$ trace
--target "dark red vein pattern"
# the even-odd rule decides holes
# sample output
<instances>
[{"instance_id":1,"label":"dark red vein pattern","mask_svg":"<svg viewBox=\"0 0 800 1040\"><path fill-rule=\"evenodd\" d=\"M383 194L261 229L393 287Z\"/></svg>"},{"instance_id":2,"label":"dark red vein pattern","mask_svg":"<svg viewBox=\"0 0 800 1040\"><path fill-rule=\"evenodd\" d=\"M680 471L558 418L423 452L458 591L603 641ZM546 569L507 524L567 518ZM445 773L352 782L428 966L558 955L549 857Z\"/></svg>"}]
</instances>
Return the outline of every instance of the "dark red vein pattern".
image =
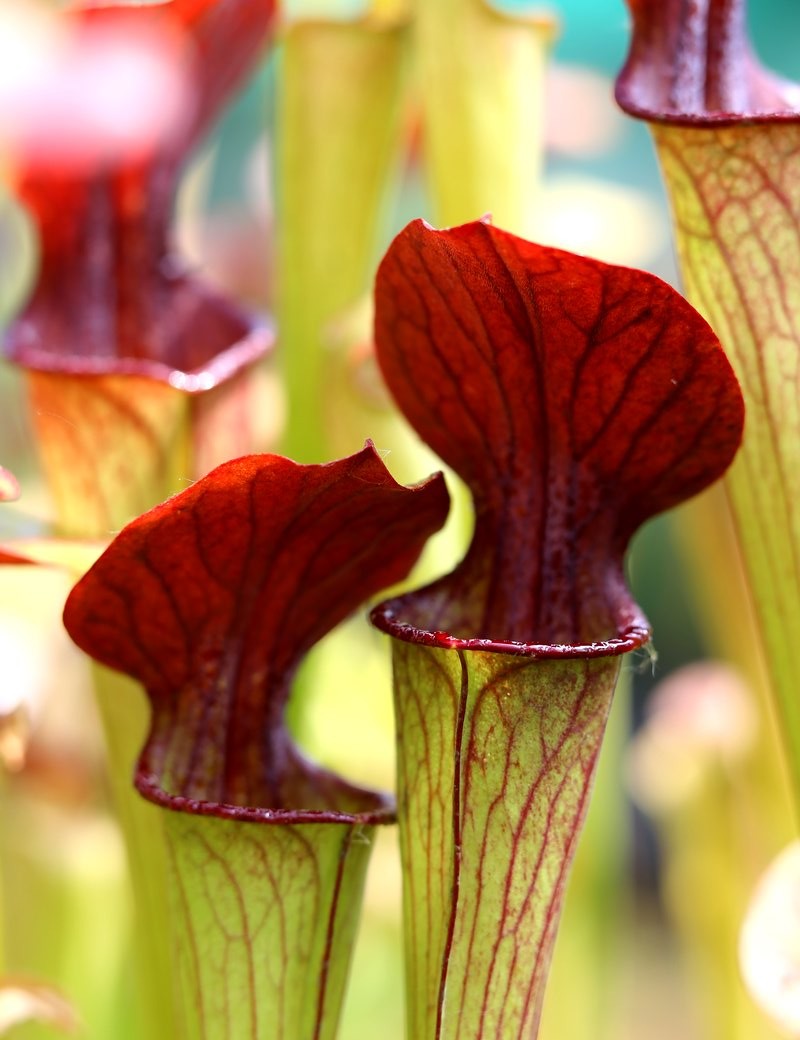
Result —
<instances>
[{"instance_id":1,"label":"dark red vein pattern","mask_svg":"<svg viewBox=\"0 0 800 1040\"><path fill-rule=\"evenodd\" d=\"M788 746L790 766L800 791L800 703L797 697L797 677L800 672L800 479L800 305L795 297L800 270L800 125L744 126L720 131L659 127L655 136L673 206L679 253L687 294L717 328L742 384L748 409L746 434L741 453L726 479L748 577L754 596Z\"/></svg>"},{"instance_id":2,"label":"dark red vein pattern","mask_svg":"<svg viewBox=\"0 0 800 1040\"><path fill-rule=\"evenodd\" d=\"M566 879L584 817L620 660L616 657L537 661L499 654L440 650L398 642L393 650L398 691L398 737L403 753L398 787L407 943L414 952L408 965L408 1037L531 1038L536 1032Z\"/></svg>"},{"instance_id":3,"label":"dark red vein pattern","mask_svg":"<svg viewBox=\"0 0 800 1040\"><path fill-rule=\"evenodd\" d=\"M267 828L215 819L199 819L183 813L170 813L166 823L176 929L177 978L183 987L186 1035L197 1040L331 1040L336 1034L369 853L372 827L300 825Z\"/></svg>"},{"instance_id":4,"label":"dark red vein pattern","mask_svg":"<svg viewBox=\"0 0 800 1040\"><path fill-rule=\"evenodd\" d=\"M165 823L175 912L174 944L184 987L189 1039L315 1040L334 1036L372 827L394 818L391 800L353 785L306 760L291 740L283 718L292 676L303 654L366 598L406 575L430 534L444 523L449 501L441 474L414 488L402 488L390 476L370 444L355 456L325 465L301 466L278 456L250 456L230 462L126 527L69 595L64 622L73 639L95 658L143 683L152 705L151 730L137 769L136 786L150 800L169 809Z\"/></svg>"},{"instance_id":5,"label":"dark red vein pattern","mask_svg":"<svg viewBox=\"0 0 800 1040\"><path fill-rule=\"evenodd\" d=\"M796 691L800 662L800 431L800 307L796 289L800 275L800 111L797 106L798 86L778 80L754 61L746 34L744 0L719 0L688 15L682 4L639 0L633 5L634 31L629 58L617 84L617 99L625 110L650 120L672 206L678 250L687 296L714 326L741 382L748 410L744 446L726 481L766 649L796 788L800 793L800 704ZM687 51L679 42L690 35L696 44Z\"/></svg>"},{"instance_id":6,"label":"dark red vein pattern","mask_svg":"<svg viewBox=\"0 0 800 1040\"><path fill-rule=\"evenodd\" d=\"M381 368L397 403L426 442L466 480L475 500L476 530L468 556L452 576L402 601L400 620L429 631L444 630L449 636L545 644L572 644L618 637L638 619L622 577L622 556L632 533L644 520L694 494L722 474L739 444L743 417L741 396L730 368L710 327L674 290L653 276L534 245L479 221L441 233L415 221L397 237L379 270L376 294L376 349Z\"/></svg>"},{"instance_id":7,"label":"dark red vein pattern","mask_svg":"<svg viewBox=\"0 0 800 1040\"><path fill-rule=\"evenodd\" d=\"M625 585L621 563L629 538L643 520L702 489L725 471L741 439L743 404L733 373L707 323L673 290L652 276L533 245L481 222L439 233L417 221L398 236L379 270L376 297L376 350L388 386L417 431L466 480L475 501L476 527L469 553L453 573L418 591L387 602L372 611L375 624L394 636L395 697L398 722L399 813L404 870L409 1038L413 1040L512 1040L536 1035L564 886L582 822L621 656L647 641L650 630Z\"/></svg>"},{"instance_id":8,"label":"dark red vein pattern","mask_svg":"<svg viewBox=\"0 0 800 1040\"><path fill-rule=\"evenodd\" d=\"M100 662L132 676L145 686L153 708L151 731L140 762L137 784L150 798L177 808L269 820L282 812L345 810L360 803L363 795L306 762L291 742L282 719L292 676L304 652L369 596L407 574L428 536L443 523L449 504L441 475L415 488L403 488L393 480L370 444L358 454L331 464L302 466L278 456L250 456L224 464L187 490L129 524L70 593L63 618L73 640ZM381 799L367 806L380 813Z\"/></svg>"},{"instance_id":9,"label":"dark red vein pattern","mask_svg":"<svg viewBox=\"0 0 800 1040\"><path fill-rule=\"evenodd\" d=\"M134 375L72 375L34 370L27 373L28 390L40 459L52 497L60 534L71 537L106 538L136 516L227 459L252 452L258 446L262 401L254 354L244 357L224 382L201 393L188 394L166 382Z\"/></svg>"}]
</instances>

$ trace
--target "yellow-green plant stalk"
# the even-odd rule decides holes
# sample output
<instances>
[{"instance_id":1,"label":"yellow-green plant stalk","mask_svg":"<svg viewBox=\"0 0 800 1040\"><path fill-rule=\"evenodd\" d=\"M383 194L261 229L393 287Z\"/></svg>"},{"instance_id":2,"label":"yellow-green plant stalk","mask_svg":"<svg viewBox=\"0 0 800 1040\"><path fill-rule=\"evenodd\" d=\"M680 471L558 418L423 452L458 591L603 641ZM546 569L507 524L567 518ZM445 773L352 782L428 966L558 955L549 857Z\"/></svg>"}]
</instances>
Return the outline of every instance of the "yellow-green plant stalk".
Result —
<instances>
[{"instance_id":1,"label":"yellow-green plant stalk","mask_svg":"<svg viewBox=\"0 0 800 1040\"><path fill-rule=\"evenodd\" d=\"M598 753L622 656L646 645L650 629L624 583L622 560L629 538L641 522L716 480L730 461L741 437L742 401L734 376L710 328L675 291L651 276L535 245L481 222L438 232L418 220L399 234L379 269L376 291L376 347L383 374L398 404L423 438L465 481L474 499L475 530L467 555L451 574L418 591L386 602L373 611L373 622L392 636L398 737L398 807L403 865L409 1039L426 1040L535 1037L564 889L589 798Z\"/></svg>"},{"instance_id":2,"label":"yellow-green plant stalk","mask_svg":"<svg viewBox=\"0 0 800 1040\"><path fill-rule=\"evenodd\" d=\"M568 885L545 996L540 1032L541 1040L562 1040L563 1036L592 1037L596 1040L616 1040L620 1026L618 994L622 977L625 930L619 925L629 907L626 881L632 846L631 821L627 804L618 796L622 786L623 752L630 729L632 669L623 661L599 758L594 787ZM573 999L576 991L581 992L581 1001Z\"/></svg>"},{"instance_id":3,"label":"yellow-green plant stalk","mask_svg":"<svg viewBox=\"0 0 800 1040\"><path fill-rule=\"evenodd\" d=\"M654 817L659 833L667 910L677 928L697 1003L710 1037L733 1040L775 1035L745 992L735 958L737 937L747 898L759 872L793 832L792 801L760 640L723 485L716 485L676 512L673 527L686 562L686 571L704 641L713 654L730 665L692 666L659 686L649 721L634 743L634 792ZM698 902L698 890L707 891L708 898Z\"/></svg>"},{"instance_id":4,"label":"yellow-green plant stalk","mask_svg":"<svg viewBox=\"0 0 800 1040\"><path fill-rule=\"evenodd\" d=\"M424 172L432 197L434 219L439 226L452 226L490 213L498 224L524 236L534 233L543 156L544 82L547 60L557 27L552 17L544 13L541 5L529 4L526 13L513 15L491 0L415 0L413 30L414 58L422 126Z\"/></svg>"},{"instance_id":5,"label":"yellow-green plant stalk","mask_svg":"<svg viewBox=\"0 0 800 1040\"><path fill-rule=\"evenodd\" d=\"M277 121L278 269L278 314L288 405L288 423L284 444L287 453L304 461L319 461L330 454L324 418L335 353L326 347L332 323L367 293L381 241L392 168L400 150L404 89L406 80L408 30L404 19L378 13L351 20L294 19L284 27L279 76ZM330 422L339 422L339 415L327 416Z\"/></svg>"},{"instance_id":6,"label":"yellow-green plant stalk","mask_svg":"<svg viewBox=\"0 0 800 1040\"><path fill-rule=\"evenodd\" d=\"M770 677L743 566L736 528L733 523L724 485L720 484L695 499L676 513L675 533L687 563L686 572L693 597L698 606L698 621L706 644L716 657L731 664L743 678L757 722L753 744L737 763L742 783L760 803L759 813L767 840L759 851L765 863L775 849L788 841L792 832L792 784L782 748L781 735L770 690Z\"/></svg>"},{"instance_id":7,"label":"yellow-green plant stalk","mask_svg":"<svg viewBox=\"0 0 800 1040\"><path fill-rule=\"evenodd\" d=\"M672 206L680 264L687 296L715 327L743 387L748 417L742 453L727 478L727 487L764 644L796 799L800 796L800 703L795 692L800 665L800 521L794 507L800 496L800 414L794 385L800 373L800 306L796 289L800 269L800 110L796 104L797 88L764 71L754 58L746 36L744 0L721 0L694 11L675 1L638 0L630 5L635 20L629 58L617 84L617 100L627 112L650 121Z\"/></svg>"},{"instance_id":8,"label":"yellow-green plant stalk","mask_svg":"<svg viewBox=\"0 0 800 1040\"><path fill-rule=\"evenodd\" d=\"M129 524L72 592L64 614L68 632L89 653L143 683L150 701L153 721L136 769L136 786L164 819L169 868L159 880L169 893L173 975L179 987L181 1040L327 1040L335 1036L373 827L393 818L392 800L354 786L309 761L293 743L284 720L293 675L303 654L368 596L405 576L429 535L445 521L449 501L441 475L411 489L395 484L370 444L355 456L325 465L301 466L279 456L248 456L223 465L189 489Z\"/></svg>"},{"instance_id":9,"label":"yellow-green plant stalk","mask_svg":"<svg viewBox=\"0 0 800 1040\"><path fill-rule=\"evenodd\" d=\"M400 757L398 794L401 816L401 854L403 859L409 1037L523 1037L536 1035L568 867L575 851L618 670L620 657L610 655L602 659L525 660L500 653L431 648L398 641L393 650ZM391 623L380 625L393 634Z\"/></svg>"}]
</instances>

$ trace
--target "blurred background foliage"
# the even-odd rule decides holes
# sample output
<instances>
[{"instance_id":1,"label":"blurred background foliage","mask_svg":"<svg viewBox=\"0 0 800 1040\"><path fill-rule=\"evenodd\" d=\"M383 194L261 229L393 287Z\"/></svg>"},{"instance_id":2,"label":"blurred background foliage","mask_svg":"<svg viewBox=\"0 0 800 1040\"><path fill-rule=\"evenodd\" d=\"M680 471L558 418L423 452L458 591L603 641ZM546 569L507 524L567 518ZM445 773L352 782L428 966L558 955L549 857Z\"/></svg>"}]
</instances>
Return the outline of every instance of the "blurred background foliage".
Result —
<instances>
[{"instance_id":1,"label":"blurred background foliage","mask_svg":"<svg viewBox=\"0 0 800 1040\"><path fill-rule=\"evenodd\" d=\"M735 591L729 603L716 607L695 567L703 516L660 517L639 536L629 566L636 595L653 625L657 658L642 657L628 666L619 694L558 945L542 1037L603 1040L750 1040L777 1035L741 992L736 963L737 909L747 897L735 863L749 856L748 878L761 871L790 831L787 821L764 819L771 784L742 786L748 775L770 773L770 750L752 751L762 736L694 738L691 711L654 738L650 708L654 686L690 662L723 654L747 641L748 618ZM131 915L122 850L104 781L101 737L89 698L86 666L60 629L59 614L68 583L62 574L5 567L0 574L0 695L2 934L2 974L51 982L75 1005L88 1037L127 1040L132 992L126 942ZM624 118L612 101L612 82L627 50L627 14L621 0L559 0L550 6L560 23L547 82L544 174L538 237L545 242L647 269L676 284L667 208L646 126ZM275 306L275 88L284 58L280 46L225 118L185 176L179 202L181 244L206 276L261 310ZM393 772L390 687L385 642L359 618L347 623L317 651L301 676L302 712L294 721L306 748L356 779L391 788ZM375 848L342 1032L343 1040L398 1040L402 1035L402 963L398 938L400 877L395 835L387 831ZM24 489L20 502L2 507L2 538L46 531L50 504L39 476L19 373L7 365L0 367L0 461L16 473ZM330 325L331 346L348 360L336 392L357 394L374 420L376 445L407 467L398 478L417 479L437 463L413 451L406 461L394 444L368 349L369 301L354 299ZM8 193L0 201L0 311L6 321L23 300L35 269L36 244L27 221ZM758 0L749 11L753 40L765 63L790 78L800 79L800 9L795 0ZM413 152L402 171L382 244L410 217L434 215ZM332 455L355 449L338 423L346 408L340 404L324 417ZM737 719L739 688L724 673L714 719ZM346 14L347 5L293 0L288 13ZM277 432L282 411L279 361L266 386ZM443 557L459 550L439 541L427 555L422 569L441 572ZM58 1026L40 1023L10 1029L23 1040L53 1036ZM514 14L531 4L497 0L496 6ZM685 683L704 690L707 677L690 674ZM711 542L722 537L710 521Z\"/></svg>"}]
</instances>

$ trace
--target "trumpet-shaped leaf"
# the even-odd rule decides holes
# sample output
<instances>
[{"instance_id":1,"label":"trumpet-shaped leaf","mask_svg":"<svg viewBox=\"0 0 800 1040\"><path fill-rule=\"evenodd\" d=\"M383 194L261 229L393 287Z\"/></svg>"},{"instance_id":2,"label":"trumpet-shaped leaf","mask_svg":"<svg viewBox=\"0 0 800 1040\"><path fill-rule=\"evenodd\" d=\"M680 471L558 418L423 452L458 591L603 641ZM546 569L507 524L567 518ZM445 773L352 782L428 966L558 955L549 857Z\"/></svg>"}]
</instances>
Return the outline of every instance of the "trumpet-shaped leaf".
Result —
<instances>
[{"instance_id":1,"label":"trumpet-shaped leaf","mask_svg":"<svg viewBox=\"0 0 800 1040\"><path fill-rule=\"evenodd\" d=\"M273 3L250 0L172 0L160 5L82 7L64 13L65 31L102 47L109 34L116 39L145 30L178 42L195 101L177 132L120 155L109 131L98 127L94 163L84 167L34 149L9 156L17 193L30 212L39 235L39 271L30 299L4 336L7 357L30 370L32 408L42 458L65 533L94 536L106 533L176 489L177 475L196 474L187 413L195 411L183 394L210 390L233 381L272 345L272 329L203 284L172 251L171 215L179 174L188 154L259 59L272 18ZM222 424L236 431L249 424L246 411L234 422L229 409ZM223 443L214 454L213 465L229 456L230 443ZM242 388L214 394L219 403ZM238 438L236 455L253 449ZM144 80L140 85L144 97L150 85Z\"/></svg>"},{"instance_id":2,"label":"trumpet-shaped leaf","mask_svg":"<svg viewBox=\"0 0 800 1040\"><path fill-rule=\"evenodd\" d=\"M259 59L272 18L273 3L250 0L174 0L153 7L107 6L79 8L67 13L69 30L79 36L103 26L120 37L143 26L174 35L183 42L196 104L180 132L156 141L141 154L114 156L88 170L74 170L55 156L22 153L11 157L18 194L31 212L40 235L40 274L30 302L7 336L6 353L24 365L71 372L133 372L169 378L173 371L187 373L206 368L219 353L240 342L251 329L251 321L196 281L171 252L170 223L177 178L188 154Z\"/></svg>"},{"instance_id":3,"label":"trumpet-shaped leaf","mask_svg":"<svg viewBox=\"0 0 800 1040\"><path fill-rule=\"evenodd\" d=\"M796 634L800 625L800 522L795 505L800 495L800 411L793 387L800 376L800 300L796 290L800 268L800 88L769 73L756 62L746 37L744 0L713 3L690 14L678 3L638 2L632 5L635 28L629 57L617 84L617 100L631 114L650 120L673 210L679 259L687 296L715 327L742 384L749 416L742 452L728 479L729 497L766 648L796 791L800 791L800 706L795 692L800 663Z\"/></svg>"},{"instance_id":4,"label":"trumpet-shaped leaf","mask_svg":"<svg viewBox=\"0 0 800 1040\"><path fill-rule=\"evenodd\" d=\"M379 270L376 297L376 342L379 361L392 393L416 429L468 484L475 503L475 532L466 558L452 573L427 587L376 607L373 622L395 637L396 710L400 725L399 810L405 877L410 1037L518 1037L535 1035L565 880L583 818L621 654L647 643L650 629L624 583L622 554L640 523L697 491L721 475L740 443L743 400L732 372L709 325L672 289L652 276L533 245L480 221L440 233L417 221L398 236Z\"/></svg>"},{"instance_id":5,"label":"trumpet-shaped leaf","mask_svg":"<svg viewBox=\"0 0 800 1040\"><path fill-rule=\"evenodd\" d=\"M196 799L226 817L304 809L324 813L347 790L328 787L330 780L297 754L282 721L292 675L303 653L372 594L402 577L414 562L427 538L445 519L448 498L440 476L412 490L397 486L371 446L336 464L301 466L279 456L251 456L222 465L204 479L128 525L70 594L64 620L73 638L96 659L139 680L146 688L154 709L152 729L136 782L152 798L178 806Z\"/></svg>"},{"instance_id":6,"label":"trumpet-shaped leaf","mask_svg":"<svg viewBox=\"0 0 800 1040\"><path fill-rule=\"evenodd\" d=\"M301 466L278 456L251 456L223 465L189 489L131 523L69 595L64 620L74 640L97 659L138 679L145 687L152 706L152 726L135 775L137 787L149 799L172 810L165 819L172 878L176 951L186 994L188 1036L332 1037L338 1013L372 825L393 818L391 802L381 795L358 788L307 760L293 744L283 718L291 680L302 654L367 597L406 574L429 535L444 522L449 500L440 476L409 490L395 483L370 445L356 455L329 465Z\"/></svg>"},{"instance_id":7,"label":"trumpet-shaped leaf","mask_svg":"<svg viewBox=\"0 0 800 1040\"><path fill-rule=\"evenodd\" d=\"M475 501L476 525L470 552L454 574L403 602L409 622L418 611L422 629L442 630L459 639L488 638L500 643L578 644L618 638L620 631L632 626L638 640L644 627L622 579L622 555L639 524L705 487L723 473L738 445L743 418L741 395L711 327L672 289L653 276L531 244L480 221L440 233L417 221L400 234L378 273L376 335L379 363L396 401L425 440L467 483Z\"/></svg>"}]
</instances>

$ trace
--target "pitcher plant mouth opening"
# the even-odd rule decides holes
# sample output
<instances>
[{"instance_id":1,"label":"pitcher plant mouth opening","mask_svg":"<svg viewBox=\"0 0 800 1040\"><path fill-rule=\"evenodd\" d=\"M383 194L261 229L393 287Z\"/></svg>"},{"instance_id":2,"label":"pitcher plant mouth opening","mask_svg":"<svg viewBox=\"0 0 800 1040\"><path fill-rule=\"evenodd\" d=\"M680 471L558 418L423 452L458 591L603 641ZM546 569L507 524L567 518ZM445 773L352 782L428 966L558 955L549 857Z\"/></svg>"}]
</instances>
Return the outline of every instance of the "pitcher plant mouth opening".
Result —
<instances>
[{"instance_id":1,"label":"pitcher plant mouth opening","mask_svg":"<svg viewBox=\"0 0 800 1040\"><path fill-rule=\"evenodd\" d=\"M269 317L247 313L193 279L182 278L173 283L170 293L177 292L193 299L191 325L204 328L202 337L187 335L188 327L178 329L171 346L150 356L70 354L59 348L58 337L45 334L51 313L45 302L40 308L34 304L4 334L2 348L7 359L31 371L67 376L101 377L105 375L139 377L160 382L187 394L200 394L226 383L270 353L275 343L274 323ZM187 342L195 344L191 355L184 349ZM59 335L62 330L58 317Z\"/></svg>"},{"instance_id":2,"label":"pitcher plant mouth opening","mask_svg":"<svg viewBox=\"0 0 800 1040\"><path fill-rule=\"evenodd\" d=\"M304 762L303 768L325 792L326 808L282 805L271 806L254 806L233 804L172 794L163 789L157 773L153 772L148 752L146 748L138 762L134 783L139 793L150 802L168 810L244 823L284 826L292 824L339 824L352 827L390 824L396 822L396 806L392 796L348 783L342 778L309 762Z\"/></svg>"},{"instance_id":3,"label":"pitcher plant mouth opening","mask_svg":"<svg viewBox=\"0 0 800 1040\"><path fill-rule=\"evenodd\" d=\"M384 602L371 610L370 620L380 631L405 642L441 649L476 651L527 657L534 659L574 659L622 655L648 646L652 634L648 621L642 613L620 625L617 635L590 643L539 644L477 637L460 638L441 631L427 631L403 619L408 616L409 600L423 599L423 591L408 598L401 597Z\"/></svg>"},{"instance_id":4,"label":"pitcher plant mouth opening","mask_svg":"<svg viewBox=\"0 0 800 1040\"><path fill-rule=\"evenodd\" d=\"M627 0L633 21L630 49L624 66L616 81L615 100L627 114L650 122L689 127L719 127L789 123L800 120L800 86L765 69L756 57L748 37L745 0L713 0L688 12L683 0Z\"/></svg>"},{"instance_id":5,"label":"pitcher plant mouth opening","mask_svg":"<svg viewBox=\"0 0 800 1040\"><path fill-rule=\"evenodd\" d=\"M408 1036L421 1040L533 1037L537 1033L566 880L584 819L622 655L647 645L651 628L625 584L622 557L638 525L715 481L729 464L740 442L744 411L739 387L710 327L673 289L652 276L530 243L482 221L440 231L416 220L397 236L379 268L376 287L375 351L389 389L418 434L465 481L474 502L475 527L468 553L452 572L427 586L376 606L371 621L393 638L394 689L398 734L398 812L403 866Z\"/></svg>"},{"instance_id":6,"label":"pitcher plant mouth opening","mask_svg":"<svg viewBox=\"0 0 800 1040\"><path fill-rule=\"evenodd\" d=\"M98 124L92 144L97 155L94 162L75 166L71 156L18 144L8 157L16 193L30 213L39 238L38 274L28 303L4 334L5 356L28 369L67 375L125 375L150 377L192 394L214 388L267 352L275 341L271 321L251 314L201 281L176 254L172 240L172 215L179 178L190 155L262 56L275 17L272 0L218 4L209 0L174 0L160 5L97 5L69 8L56 19L74 50L88 59L112 40L136 39L147 31L173 55L189 97L175 132L142 141L138 148L114 152L108 129ZM149 82L143 77L139 85L144 105Z\"/></svg>"},{"instance_id":7,"label":"pitcher plant mouth opening","mask_svg":"<svg viewBox=\"0 0 800 1040\"><path fill-rule=\"evenodd\" d=\"M249 456L228 463L128 525L73 590L65 607L64 622L72 638L96 659L141 681L152 705L151 729L137 769L136 785L147 798L167 808L235 820L270 823L387 821L392 816L391 799L356 787L308 761L291 740L284 716L293 674L306 651L369 596L406 575L430 534L444 522L449 501L441 474L409 489L394 482L371 443L360 452L336 463L302 466L277 455Z\"/></svg>"},{"instance_id":8,"label":"pitcher plant mouth opening","mask_svg":"<svg viewBox=\"0 0 800 1040\"><path fill-rule=\"evenodd\" d=\"M723 474L740 443L743 418L742 395L711 328L674 289L654 276L526 242L482 220L440 232L417 220L398 235L377 272L375 330L377 359L390 390L419 435L465 481L475 504L475 527L470 547L455 571L424 588L376 609L372 616L380 628L413 642L553 657L623 653L647 642L649 627L624 583L623 556L633 532L648 518L693 495Z\"/></svg>"}]
</instances>

